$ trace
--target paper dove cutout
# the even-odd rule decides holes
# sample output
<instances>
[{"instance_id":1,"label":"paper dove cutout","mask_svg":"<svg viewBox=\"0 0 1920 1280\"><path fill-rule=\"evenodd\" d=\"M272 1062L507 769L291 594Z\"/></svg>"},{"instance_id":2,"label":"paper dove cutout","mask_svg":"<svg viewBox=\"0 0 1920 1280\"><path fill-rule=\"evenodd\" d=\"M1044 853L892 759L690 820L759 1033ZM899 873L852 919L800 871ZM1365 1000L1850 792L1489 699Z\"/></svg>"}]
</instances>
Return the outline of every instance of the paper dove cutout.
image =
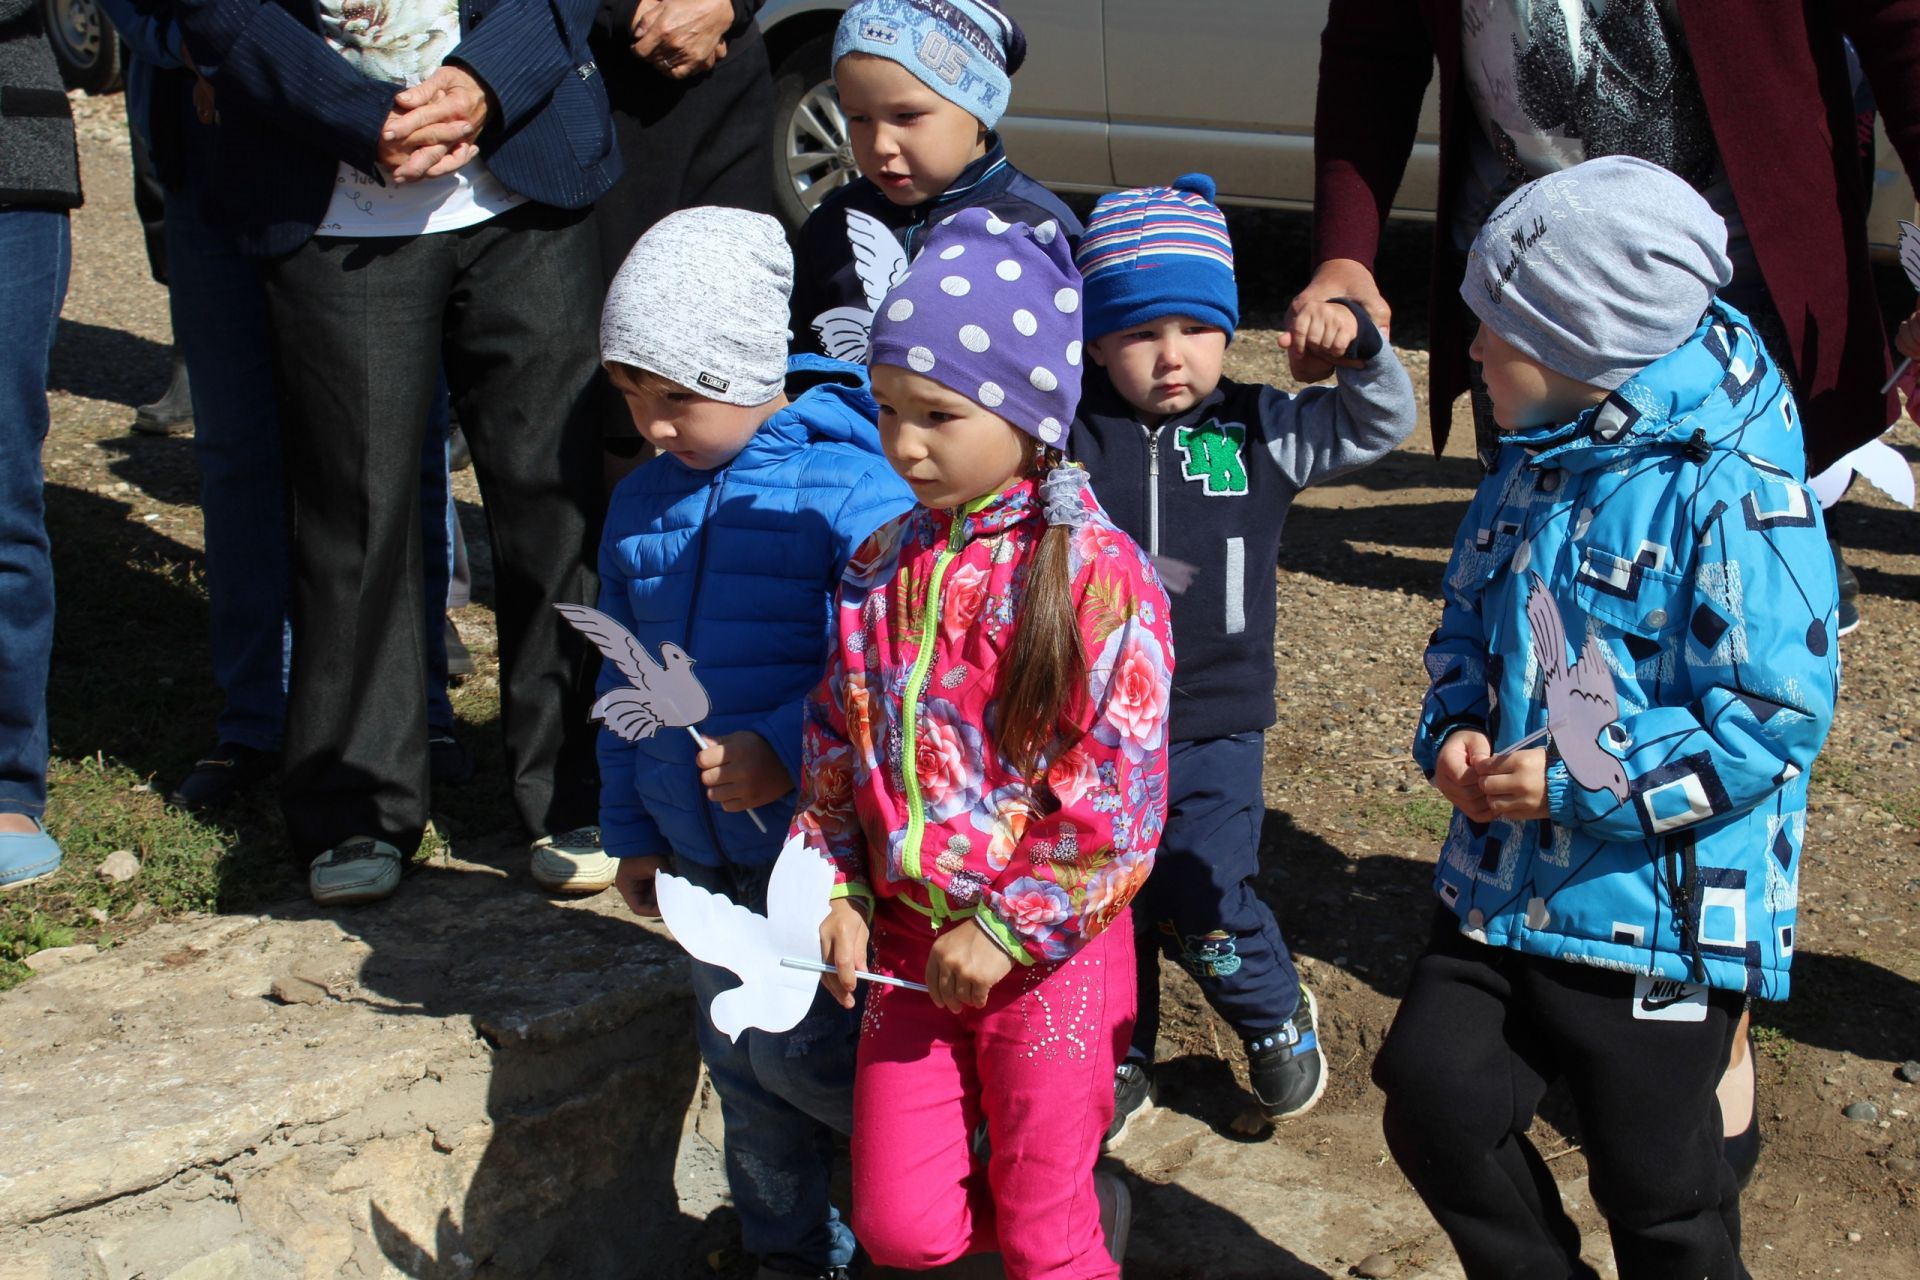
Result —
<instances>
[{"instance_id":1,"label":"paper dove cutout","mask_svg":"<svg viewBox=\"0 0 1920 1280\"><path fill-rule=\"evenodd\" d=\"M1899 261L1912 287L1920 292L1920 227L1901 219L1897 250ZM1920 394L1920 383L1916 383L1915 376L1917 371L1912 358L1904 358L1881 389L1882 395L1898 386L1910 400Z\"/></svg>"},{"instance_id":2,"label":"paper dove cutout","mask_svg":"<svg viewBox=\"0 0 1920 1280\"><path fill-rule=\"evenodd\" d=\"M827 356L854 363L864 363L868 357L871 323L883 300L909 269L906 254L888 227L868 213L851 209L847 211L848 236L866 305L837 307L820 313L811 323Z\"/></svg>"},{"instance_id":3,"label":"paper dove cutout","mask_svg":"<svg viewBox=\"0 0 1920 1280\"><path fill-rule=\"evenodd\" d=\"M1547 731L1574 781L1588 791L1610 791L1622 804L1631 797L1622 762L1601 743L1602 736L1615 724L1619 716L1616 690L1598 636L1589 635L1573 668L1566 665L1567 644L1564 621L1557 604L1539 573L1530 573L1526 613L1543 674L1548 717Z\"/></svg>"},{"instance_id":4,"label":"paper dove cutout","mask_svg":"<svg viewBox=\"0 0 1920 1280\"><path fill-rule=\"evenodd\" d=\"M681 728L694 726L707 715L711 705L704 687L691 671L696 661L673 643L662 642L658 663L625 628L598 610L578 605L558 604L554 607L630 680L630 687L612 689L594 704L589 714L626 741L638 741L652 736L660 727Z\"/></svg>"},{"instance_id":5,"label":"paper dove cutout","mask_svg":"<svg viewBox=\"0 0 1920 1280\"><path fill-rule=\"evenodd\" d=\"M1808 482L1824 508L1831 507L1844 493L1852 477L1857 474L1907 508L1914 508L1916 495L1914 475L1911 466L1903 455L1883 439L1875 439L1844 456L1829 468Z\"/></svg>"},{"instance_id":6,"label":"paper dove cutout","mask_svg":"<svg viewBox=\"0 0 1920 1280\"><path fill-rule=\"evenodd\" d=\"M827 915L834 874L832 865L807 846L803 834L790 835L773 867L767 891L768 915L764 917L676 876L662 873L656 877L657 898L666 924L677 942L695 959L730 970L741 978L741 985L715 996L708 1013L714 1026L735 1041L748 1026L776 1033L790 1030L806 1015L820 987L819 974L781 964L783 957L818 957L821 947L818 929Z\"/></svg>"}]
</instances>

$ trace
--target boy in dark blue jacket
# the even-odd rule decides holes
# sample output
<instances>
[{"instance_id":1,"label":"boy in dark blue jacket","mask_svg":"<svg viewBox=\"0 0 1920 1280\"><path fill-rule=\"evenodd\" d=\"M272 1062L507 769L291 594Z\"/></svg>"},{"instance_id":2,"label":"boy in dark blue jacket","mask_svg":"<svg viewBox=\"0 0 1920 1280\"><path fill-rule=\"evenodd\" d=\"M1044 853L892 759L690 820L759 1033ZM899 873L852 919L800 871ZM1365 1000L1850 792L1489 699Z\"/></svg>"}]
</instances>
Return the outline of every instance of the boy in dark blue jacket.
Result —
<instances>
[{"instance_id":1,"label":"boy in dark blue jacket","mask_svg":"<svg viewBox=\"0 0 1920 1280\"><path fill-rule=\"evenodd\" d=\"M1338 386L1293 393L1223 379L1221 362L1239 319L1231 242L1208 176L1194 173L1173 185L1119 192L1098 202L1076 258L1083 274L1089 374L1070 444L1113 520L1154 556L1172 598L1175 644L1182 660L1173 691L1167 823L1152 875L1135 900L1140 1010L1128 1059L1118 1070L1110 1146L1151 1099L1151 1067L1158 1030L1158 955L1162 948L1188 971L1245 1043L1253 1091L1270 1119L1297 1117L1315 1105L1326 1085L1313 998L1301 984L1272 912L1253 889L1262 822L1263 730L1273 722L1275 583L1281 528L1293 498L1301 489L1373 462L1407 437L1417 409L1409 377L1360 309L1334 300L1317 304L1307 330L1313 351L1341 356L1352 344L1375 351L1367 360L1344 361Z\"/></svg>"},{"instance_id":2,"label":"boy in dark blue jacket","mask_svg":"<svg viewBox=\"0 0 1920 1280\"><path fill-rule=\"evenodd\" d=\"M637 915L659 915L652 878L662 868L764 914L771 869L787 830L800 766L802 707L823 674L830 638L831 601L849 556L877 527L914 505L912 494L882 456L864 370L810 357L797 358L789 378L785 321L792 262L780 225L767 216L734 209L702 208L671 214L640 239L611 286L602 319L602 355L642 434L660 454L624 479L613 496L600 548L600 608L653 653L668 641L694 657L712 708L699 727L711 744L702 749L684 732L662 732L633 744L603 729L599 740L604 848L620 862L614 883ZM747 1249L760 1258L761 1274L840 1275L853 1258L853 1238L830 1204L832 1133L850 1131L856 1018L823 993L799 1025L781 1036L750 1029L735 1042L714 1027L707 1012L716 993L738 984L730 972L693 962L699 1047L722 1103L728 1176ZM536 872L551 882L571 872L563 853L545 851ZM609 663L599 692L624 681Z\"/></svg>"},{"instance_id":3,"label":"boy in dark blue jacket","mask_svg":"<svg viewBox=\"0 0 1920 1280\"><path fill-rule=\"evenodd\" d=\"M1025 59L1026 43L1021 29L989 0L860 0L842 15L832 53L836 85L861 178L829 196L810 216L797 237L797 270L791 310L794 350L864 363L873 313L916 255L929 227L966 207L986 207L1003 220L1039 226L1051 220L1074 242L1081 224L1056 196L1010 164L994 128L1008 102L1011 76Z\"/></svg>"}]
</instances>

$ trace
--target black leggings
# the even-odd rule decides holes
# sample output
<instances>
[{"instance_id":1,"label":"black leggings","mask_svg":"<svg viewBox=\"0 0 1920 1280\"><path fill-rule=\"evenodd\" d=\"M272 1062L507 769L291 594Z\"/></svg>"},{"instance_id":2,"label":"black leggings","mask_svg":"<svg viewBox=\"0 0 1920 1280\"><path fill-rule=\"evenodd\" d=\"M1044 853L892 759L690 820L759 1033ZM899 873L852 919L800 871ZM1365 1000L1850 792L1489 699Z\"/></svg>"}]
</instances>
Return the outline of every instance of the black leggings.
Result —
<instances>
[{"instance_id":1,"label":"black leggings","mask_svg":"<svg viewBox=\"0 0 1920 1280\"><path fill-rule=\"evenodd\" d=\"M1450 1238L1470 1280L1562 1280L1595 1275L1580 1259L1580 1233L1562 1206L1554 1178L1526 1133L1548 1085L1564 1076L1576 1108L1593 1198L1607 1218L1621 1280L1741 1280L1738 1186L1725 1160L1716 1091L1744 1002L1740 993L1709 990L1697 1021L1642 1020L1634 975L1520 954L1467 939L1444 907L1372 1072L1386 1095L1384 1131L1394 1158Z\"/></svg>"}]
</instances>

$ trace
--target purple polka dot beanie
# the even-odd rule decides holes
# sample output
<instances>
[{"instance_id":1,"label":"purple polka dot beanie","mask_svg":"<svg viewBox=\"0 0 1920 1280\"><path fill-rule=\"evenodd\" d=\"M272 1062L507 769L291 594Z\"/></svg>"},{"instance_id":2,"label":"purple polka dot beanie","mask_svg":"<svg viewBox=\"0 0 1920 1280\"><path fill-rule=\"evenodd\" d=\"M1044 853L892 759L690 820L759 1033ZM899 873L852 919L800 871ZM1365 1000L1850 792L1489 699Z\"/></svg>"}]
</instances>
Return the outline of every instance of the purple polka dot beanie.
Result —
<instances>
[{"instance_id":1,"label":"purple polka dot beanie","mask_svg":"<svg viewBox=\"0 0 1920 1280\"><path fill-rule=\"evenodd\" d=\"M999 415L1048 445L1062 446L1080 396L1082 351L1081 282L1066 235L1052 219L1037 226L1004 221L985 208L973 207L951 215L935 226L909 272L884 299L873 322L869 363L893 365L925 375Z\"/></svg>"}]
</instances>

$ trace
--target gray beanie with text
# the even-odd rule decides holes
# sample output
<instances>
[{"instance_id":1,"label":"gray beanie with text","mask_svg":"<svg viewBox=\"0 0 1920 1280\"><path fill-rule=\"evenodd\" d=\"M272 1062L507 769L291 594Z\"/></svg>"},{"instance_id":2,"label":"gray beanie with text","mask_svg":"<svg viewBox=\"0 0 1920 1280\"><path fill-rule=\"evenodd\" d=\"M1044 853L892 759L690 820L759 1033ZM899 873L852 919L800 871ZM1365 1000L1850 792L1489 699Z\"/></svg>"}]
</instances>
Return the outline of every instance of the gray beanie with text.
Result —
<instances>
[{"instance_id":1,"label":"gray beanie with text","mask_svg":"<svg viewBox=\"0 0 1920 1280\"><path fill-rule=\"evenodd\" d=\"M633 247L608 290L601 321L602 362L625 364L659 375L704 397L734 405L757 406L775 398L783 389L789 342L788 317L793 275L792 254L779 223L768 215L723 207L699 207L671 213L645 233Z\"/></svg>"},{"instance_id":2,"label":"gray beanie with text","mask_svg":"<svg viewBox=\"0 0 1920 1280\"><path fill-rule=\"evenodd\" d=\"M1630 156L1598 158L1525 184L1497 208L1473 242L1460 294L1479 319L1523 353L1566 377L1611 391L1680 346L1694 333L1712 297L1732 279L1725 222L1689 184L1660 166Z\"/></svg>"}]
</instances>

